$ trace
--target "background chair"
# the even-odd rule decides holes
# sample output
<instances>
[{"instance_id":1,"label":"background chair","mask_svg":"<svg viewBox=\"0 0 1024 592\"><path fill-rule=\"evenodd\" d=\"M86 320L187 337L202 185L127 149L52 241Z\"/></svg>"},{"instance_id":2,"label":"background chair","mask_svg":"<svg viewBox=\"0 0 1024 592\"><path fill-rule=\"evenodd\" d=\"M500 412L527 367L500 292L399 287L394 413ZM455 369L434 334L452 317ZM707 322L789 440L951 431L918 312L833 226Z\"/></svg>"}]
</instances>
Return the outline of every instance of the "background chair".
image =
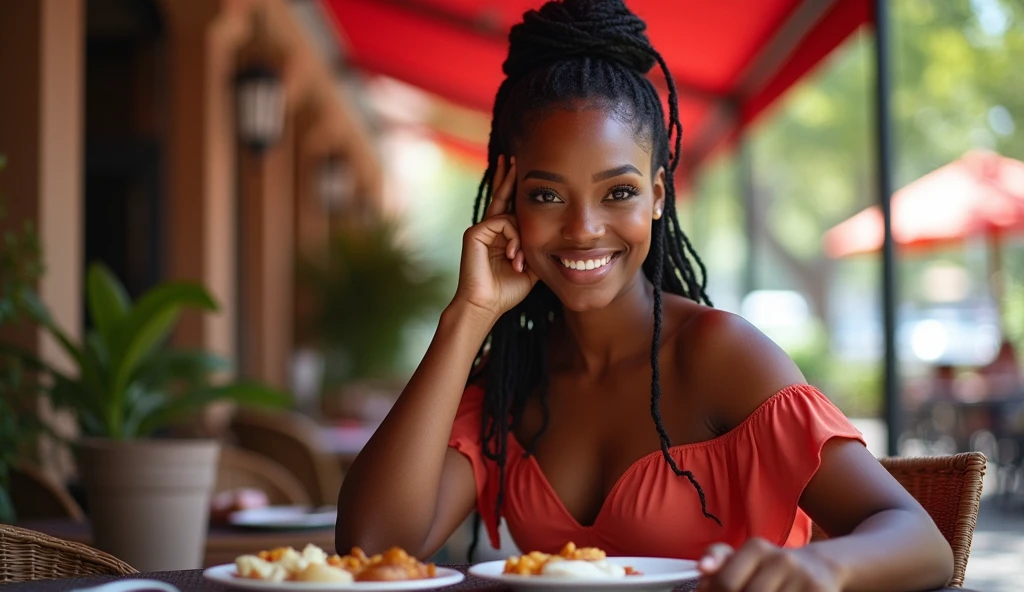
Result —
<instances>
[{"instance_id":1,"label":"background chair","mask_svg":"<svg viewBox=\"0 0 1024 592\"><path fill-rule=\"evenodd\" d=\"M241 448L254 452L272 460L292 473L304 487L313 505L335 505L342 480L342 470L337 459L321 450L316 438L320 427L307 416L293 412L270 412L242 409L236 415L231 424L231 430Z\"/></svg>"},{"instance_id":2,"label":"background chair","mask_svg":"<svg viewBox=\"0 0 1024 592\"><path fill-rule=\"evenodd\" d=\"M290 472L278 463L257 453L233 446L224 445L221 450L218 463L217 476L214 488L214 493L240 488L254 488L263 491L272 505L311 505L311 500L301 482Z\"/></svg>"},{"instance_id":3,"label":"background chair","mask_svg":"<svg viewBox=\"0 0 1024 592\"><path fill-rule=\"evenodd\" d=\"M970 452L948 456L909 458L884 458L879 461L893 476L926 510L950 545L954 556L954 573L948 585L952 587L962 587L981 500L982 484L986 467L986 458L981 452ZM812 533L812 541L828 538L824 532L815 524Z\"/></svg>"},{"instance_id":4,"label":"background chair","mask_svg":"<svg viewBox=\"0 0 1024 592\"><path fill-rule=\"evenodd\" d=\"M20 463L10 469L10 496L19 520L63 518L79 522L83 521L84 515L82 508L62 485L55 482L40 469L32 465Z\"/></svg>"},{"instance_id":5,"label":"background chair","mask_svg":"<svg viewBox=\"0 0 1024 592\"><path fill-rule=\"evenodd\" d=\"M63 540L38 532L9 525L0 525L0 583L21 582L43 579L79 577L98 575L111 575L118 576L136 574L136 570L126 563L106 553L83 544Z\"/></svg>"}]
</instances>

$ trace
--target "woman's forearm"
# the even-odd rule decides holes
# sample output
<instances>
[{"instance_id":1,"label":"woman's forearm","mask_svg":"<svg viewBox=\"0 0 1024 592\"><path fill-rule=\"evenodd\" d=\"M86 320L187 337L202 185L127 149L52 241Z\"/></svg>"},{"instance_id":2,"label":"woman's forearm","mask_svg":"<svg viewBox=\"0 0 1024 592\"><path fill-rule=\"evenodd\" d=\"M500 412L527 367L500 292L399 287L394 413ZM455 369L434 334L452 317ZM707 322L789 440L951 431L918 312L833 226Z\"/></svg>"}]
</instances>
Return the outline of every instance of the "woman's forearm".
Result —
<instances>
[{"instance_id":1,"label":"woman's forearm","mask_svg":"<svg viewBox=\"0 0 1024 592\"><path fill-rule=\"evenodd\" d=\"M850 535L811 543L805 549L833 567L842 585L842 590L857 591L893 591L928 590L944 586L952 575L952 552L948 544L929 518L923 520L920 511L904 509L890 509L878 513L863 521Z\"/></svg>"},{"instance_id":2,"label":"woman's forearm","mask_svg":"<svg viewBox=\"0 0 1024 592\"><path fill-rule=\"evenodd\" d=\"M443 313L433 340L421 363L391 411L356 459L346 476L339 496L336 541L339 550L358 545L370 550L387 545L398 545L410 550L420 548L431 529L437 506L438 491L450 432L473 361L494 321L471 308L453 302Z\"/></svg>"}]
</instances>

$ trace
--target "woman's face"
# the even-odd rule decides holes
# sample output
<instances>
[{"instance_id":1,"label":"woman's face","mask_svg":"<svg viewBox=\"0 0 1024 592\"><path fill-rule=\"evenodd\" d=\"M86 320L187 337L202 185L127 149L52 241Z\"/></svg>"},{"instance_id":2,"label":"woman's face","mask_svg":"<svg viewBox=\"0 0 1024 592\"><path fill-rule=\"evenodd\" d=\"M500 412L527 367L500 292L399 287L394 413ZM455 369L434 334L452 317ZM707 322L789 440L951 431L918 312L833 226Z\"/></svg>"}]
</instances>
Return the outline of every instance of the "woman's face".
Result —
<instances>
[{"instance_id":1,"label":"woman's face","mask_svg":"<svg viewBox=\"0 0 1024 592\"><path fill-rule=\"evenodd\" d=\"M567 309L579 312L603 308L635 282L650 248L652 220L661 214L664 204L664 170L651 177L651 155L648 148L638 143L630 124L621 122L602 108L587 108L579 110L556 110L536 123L515 148L517 183L515 210L524 254L528 267L556 294Z\"/></svg>"}]
</instances>

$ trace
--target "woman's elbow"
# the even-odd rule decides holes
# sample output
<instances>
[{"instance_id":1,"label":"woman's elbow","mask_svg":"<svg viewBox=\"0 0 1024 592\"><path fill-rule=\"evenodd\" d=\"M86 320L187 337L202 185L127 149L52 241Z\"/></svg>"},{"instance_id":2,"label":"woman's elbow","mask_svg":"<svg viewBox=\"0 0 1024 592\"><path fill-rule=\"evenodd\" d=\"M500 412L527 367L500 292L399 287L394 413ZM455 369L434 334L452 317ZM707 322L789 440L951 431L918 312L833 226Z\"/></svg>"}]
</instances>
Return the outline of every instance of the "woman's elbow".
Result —
<instances>
[{"instance_id":1,"label":"woman's elbow","mask_svg":"<svg viewBox=\"0 0 1024 592\"><path fill-rule=\"evenodd\" d=\"M942 581L936 584L944 586L952 579L955 569L955 557L949 542L941 534L936 527L937 540L934 544L936 549L935 554L935 573L940 574Z\"/></svg>"}]
</instances>

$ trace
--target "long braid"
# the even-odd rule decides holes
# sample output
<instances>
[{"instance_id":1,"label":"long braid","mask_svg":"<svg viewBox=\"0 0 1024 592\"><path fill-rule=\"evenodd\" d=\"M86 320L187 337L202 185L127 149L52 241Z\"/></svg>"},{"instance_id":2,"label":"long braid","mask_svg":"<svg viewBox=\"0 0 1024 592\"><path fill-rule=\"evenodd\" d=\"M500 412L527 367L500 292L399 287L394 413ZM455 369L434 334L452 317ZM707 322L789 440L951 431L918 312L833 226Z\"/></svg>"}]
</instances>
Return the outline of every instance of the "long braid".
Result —
<instances>
[{"instance_id":1,"label":"long braid","mask_svg":"<svg viewBox=\"0 0 1024 592\"><path fill-rule=\"evenodd\" d=\"M651 279L653 284L654 312L654 326L651 357L652 373L652 382L651 413L659 435L662 453L670 467L677 476L685 476L696 490L700 499L701 509L704 516L711 519L721 526L721 521L707 510L706 496L702 488L690 471L680 469L670 453L671 442L663 423L660 411L660 402L661 396L659 356L660 352L662 325L662 292L661 285L664 266L656 266L655 277ZM662 256L665 246L665 239L664 224L659 220L653 224L653 248L659 260Z\"/></svg>"},{"instance_id":2,"label":"long braid","mask_svg":"<svg viewBox=\"0 0 1024 592\"><path fill-rule=\"evenodd\" d=\"M478 223L491 200L498 156L511 154L518 139L548 112L584 103L611 109L634 124L635 137L652 147L652 171L665 170L665 201L663 218L652 223L652 248L642 268L654 287L654 335L652 343L651 411L665 460L677 476L685 476L697 491L704 516L722 524L707 508L706 495L692 472L680 469L670 453L671 443L660 414L660 383L659 354L662 326L662 292L667 291L711 306L706 290L707 270L677 221L674 178L681 159L682 131L676 86L664 58L649 44L645 23L627 8L622 0L567 0L550 2L523 15L523 22L512 27L509 34L510 50L502 67L506 76L496 93L487 153L489 159L474 202L473 223ZM541 281L521 303L500 317L478 354L471 382L486 381L480 430L485 457L495 462L500 470L494 518L500 523L504 501L509 432L520 425L527 402L536 396L543 413L542 424L524 451L532 455L549 424L548 346L550 329L562 317L562 305ZM669 90L667 119L657 92L646 74L656 65L660 67ZM481 515L475 514L470 560L478 543Z\"/></svg>"}]
</instances>

